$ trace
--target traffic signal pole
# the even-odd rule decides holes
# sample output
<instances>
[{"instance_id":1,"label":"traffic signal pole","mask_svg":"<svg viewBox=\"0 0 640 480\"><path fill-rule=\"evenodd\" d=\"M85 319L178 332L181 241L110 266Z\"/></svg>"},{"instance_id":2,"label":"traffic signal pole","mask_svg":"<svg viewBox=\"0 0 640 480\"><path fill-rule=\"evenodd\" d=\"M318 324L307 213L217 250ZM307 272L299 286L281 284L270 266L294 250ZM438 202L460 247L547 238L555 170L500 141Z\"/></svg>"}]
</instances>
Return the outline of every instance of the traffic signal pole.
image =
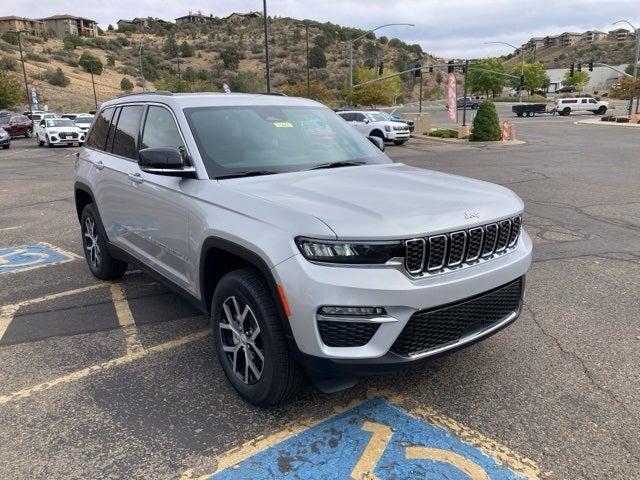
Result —
<instances>
[{"instance_id":1,"label":"traffic signal pole","mask_svg":"<svg viewBox=\"0 0 640 480\"><path fill-rule=\"evenodd\" d=\"M467 79L469 67L469 61L465 59L464 82L464 86L463 107L463 121L462 126L466 126L466 120L467 100L467 91L468 93L467 84Z\"/></svg>"}]
</instances>

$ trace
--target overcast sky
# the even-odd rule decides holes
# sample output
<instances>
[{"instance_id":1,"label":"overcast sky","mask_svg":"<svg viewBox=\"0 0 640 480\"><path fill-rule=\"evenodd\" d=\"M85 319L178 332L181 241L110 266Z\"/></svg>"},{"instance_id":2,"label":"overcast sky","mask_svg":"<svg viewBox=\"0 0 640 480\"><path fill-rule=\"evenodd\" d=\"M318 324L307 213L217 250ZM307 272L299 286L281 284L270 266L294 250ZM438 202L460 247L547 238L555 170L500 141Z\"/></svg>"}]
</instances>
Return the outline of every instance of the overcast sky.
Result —
<instances>
[{"instance_id":1,"label":"overcast sky","mask_svg":"<svg viewBox=\"0 0 640 480\"><path fill-rule=\"evenodd\" d=\"M391 27L378 31L379 35L395 36L409 43L419 43L427 52L446 58L474 58L508 53L511 49L500 45L484 45L488 41L503 41L519 46L533 36L542 36L570 31L582 31L590 29L611 30L611 22L625 18L640 28L640 0L459 0L455 1L437 0L268 0L269 15L306 18L369 29L387 23L414 23L415 27ZM216 16L224 16L234 11L244 12L263 9L261 0L189 0L177 2L170 0L58 0L48 1L0 0L2 15L17 15L31 17L41 17L64 13L95 19L102 27L115 22L120 18L155 16L169 20L196 10Z\"/></svg>"}]
</instances>

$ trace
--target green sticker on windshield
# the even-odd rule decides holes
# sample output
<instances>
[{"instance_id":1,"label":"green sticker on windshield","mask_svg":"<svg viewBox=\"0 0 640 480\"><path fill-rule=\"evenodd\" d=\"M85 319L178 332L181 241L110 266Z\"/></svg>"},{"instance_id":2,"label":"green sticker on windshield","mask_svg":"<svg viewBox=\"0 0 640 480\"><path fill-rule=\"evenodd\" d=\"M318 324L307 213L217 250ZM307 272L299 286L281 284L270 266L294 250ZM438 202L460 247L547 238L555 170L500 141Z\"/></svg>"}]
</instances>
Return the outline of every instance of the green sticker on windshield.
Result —
<instances>
[{"instance_id":1,"label":"green sticker on windshield","mask_svg":"<svg viewBox=\"0 0 640 480\"><path fill-rule=\"evenodd\" d=\"M278 128L293 128L293 124L289 122L274 122L274 126Z\"/></svg>"}]
</instances>

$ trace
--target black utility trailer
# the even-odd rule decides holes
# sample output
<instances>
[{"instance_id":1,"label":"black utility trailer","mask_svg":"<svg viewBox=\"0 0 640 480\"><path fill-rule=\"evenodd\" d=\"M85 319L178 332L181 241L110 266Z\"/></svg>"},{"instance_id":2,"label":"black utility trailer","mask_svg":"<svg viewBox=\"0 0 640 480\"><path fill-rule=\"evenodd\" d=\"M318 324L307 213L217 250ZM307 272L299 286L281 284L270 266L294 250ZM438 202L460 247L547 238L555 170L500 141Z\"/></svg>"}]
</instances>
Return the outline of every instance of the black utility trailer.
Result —
<instances>
[{"instance_id":1,"label":"black utility trailer","mask_svg":"<svg viewBox=\"0 0 640 480\"><path fill-rule=\"evenodd\" d=\"M532 117L538 114L547 114L545 113L555 114L555 109L547 111L547 104L518 104L512 106L512 111L519 117Z\"/></svg>"}]
</instances>

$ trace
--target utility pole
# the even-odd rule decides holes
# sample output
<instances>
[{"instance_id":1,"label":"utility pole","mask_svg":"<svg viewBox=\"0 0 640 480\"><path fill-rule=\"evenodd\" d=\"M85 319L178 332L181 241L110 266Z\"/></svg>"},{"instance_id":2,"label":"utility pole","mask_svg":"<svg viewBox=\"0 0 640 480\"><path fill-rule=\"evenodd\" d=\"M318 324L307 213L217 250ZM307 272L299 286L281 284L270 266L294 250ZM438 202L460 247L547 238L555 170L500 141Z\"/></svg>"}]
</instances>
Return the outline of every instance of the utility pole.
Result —
<instances>
[{"instance_id":1,"label":"utility pole","mask_svg":"<svg viewBox=\"0 0 640 480\"><path fill-rule=\"evenodd\" d=\"M307 92L307 98L310 98L310 71L309 48L309 23L301 23L296 25L296 26L305 28L306 40L306 70Z\"/></svg>"},{"instance_id":2,"label":"utility pole","mask_svg":"<svg viewBox=\"0 0 640 480\"><path fill-rule=\"evenodd\" d=\"M142 55L142 51L144 38L144 34L140 42L139 51L139 55L140 73L142 80L142 86L143 92L146 91L145 84L145 80L143 68Z\"/></svg>"},{"instance_id":3,"label":"utility pole","mask_svg":"<svg viewBox=\"0 0 640 480\"><path fill-rule=\"evenodd\" d=\"M92 83L94 98L95 109L97 110L98 108L96 91L94 78L93 67L93 63L90 63L90 70Z\"/></svg>"},{"instance_id":4,"label":"utility pole","mask_svg":"<svg viewBox=\"0 0 640 480\"><path fill-rule=\"evenodd\" d=\"M27 79L25 65L24 61L23 54L21 39L21 34L24 31L18 31L17 33L18 37L19 49L21 62L25 86L25 90L27 98L27 106L29 107L29 111L32 112L33 108L32 107L31 97L29 92Z\"/></svg>"},{"instance_id":5,"label":"utility pole","mask_svg":"<svg viewBox=\"0 0 640 480\"><path fill-rule=\"evenodd\" d=\"M464 97L463 104L463 126L466 126L466 120L467 100L467 95L468 91L467 86L467 79L469 68L469 60L465 60L464 71Z\"/></svg>"},{"instance_id":6,"label":"utility pole","mask_svg":"<svg viewBox=\"0 0 640 480\"><path fill-rule=\"evenodd\" d=\"M270 68L269 54L268 33L268 26L267 7L266 0L263 0L263 11L264 33L265 55L265 69L266 83L267 93L271 93Z\"/></svg>"}]
</instances>

